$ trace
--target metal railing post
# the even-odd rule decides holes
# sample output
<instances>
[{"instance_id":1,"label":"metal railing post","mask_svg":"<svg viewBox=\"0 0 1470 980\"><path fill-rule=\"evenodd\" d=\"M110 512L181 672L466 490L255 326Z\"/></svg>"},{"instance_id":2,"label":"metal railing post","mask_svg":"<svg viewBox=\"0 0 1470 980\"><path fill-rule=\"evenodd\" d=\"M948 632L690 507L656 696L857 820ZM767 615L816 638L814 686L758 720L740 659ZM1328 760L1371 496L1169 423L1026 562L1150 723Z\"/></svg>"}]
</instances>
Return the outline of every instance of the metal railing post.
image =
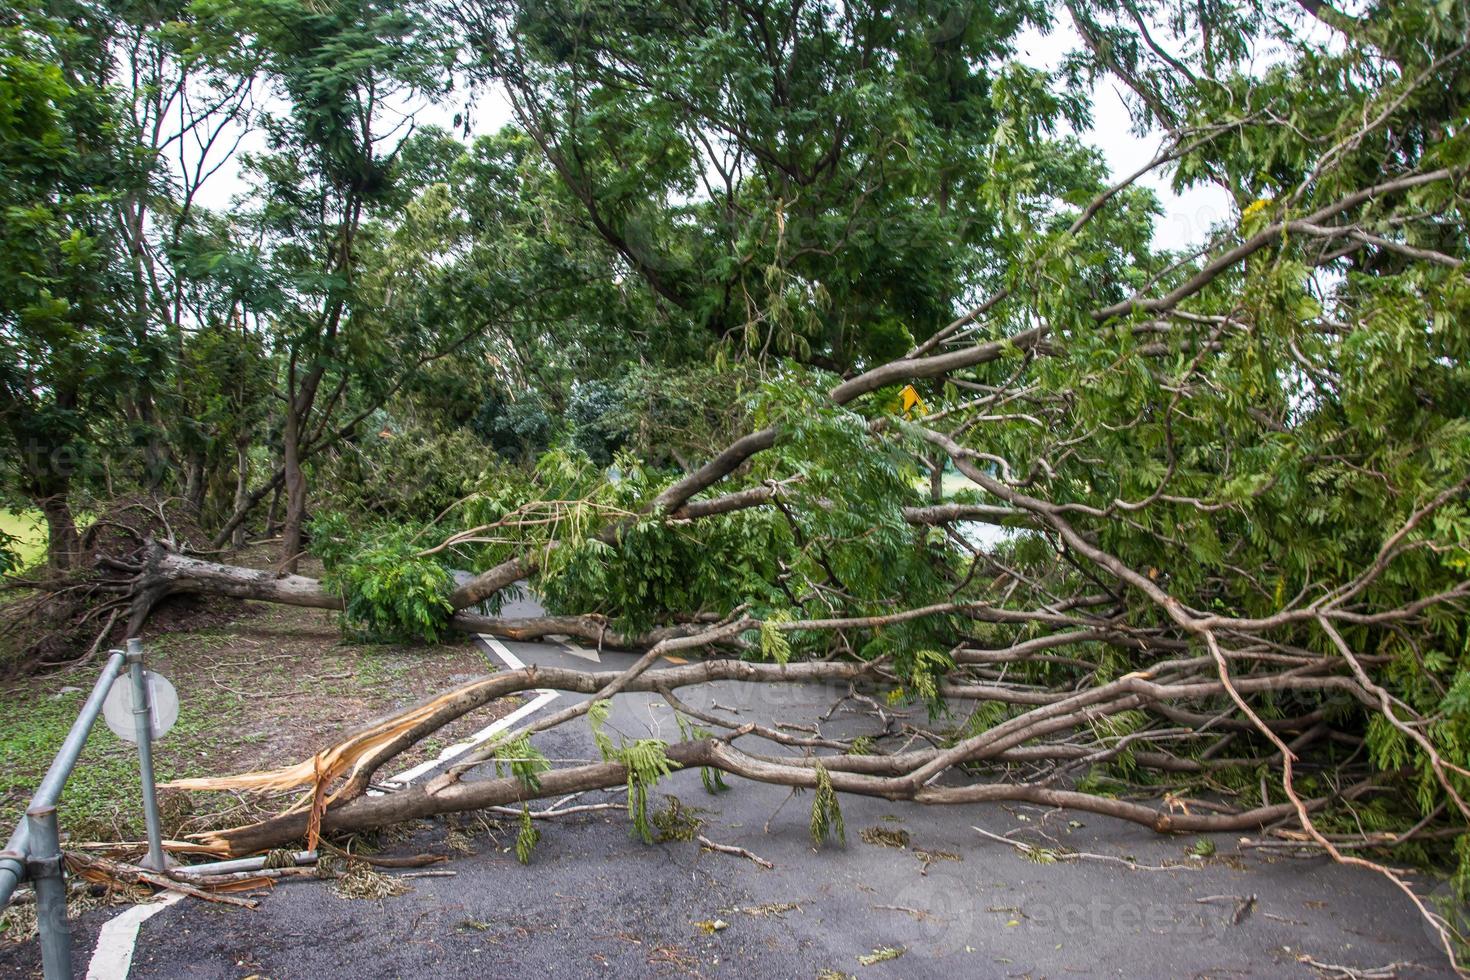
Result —
<instances>
[{"instance_id":1,"label":"metal railing post","mask_svg":"<svg viewBox=\"0 0 1470 980\"><path fill-rule=\"evenodd\" d=\"M48 980L71 980L72 974L70 927L67 918L67 889L63 872L56 807L52 805L30 807L26 814L31 853L27 865L27 875L34 886L44 977Z\"/></svg>"},{"instance_id":2,"label":"metal railing post","mask_svg":"<svg viewBox=\"0 0 1470 980\"><path fill-rule=\"evenodd\" d=\"M102 712L104 702L115 680L126 665L123 650L112 650L98 679L30 802L31 806L54 806L59 801L63 787L76 763L96 719ZM0 910L8 903L16 886L24 877L24 864L28 855L34 853L30 840L29 821L23 816L0 855Z\"/></svg>"},{"instance_id":3,"label":"metal railing post","mask_svg":"<svg viewBox=\"0 0 1470 980\"><path fill-rule=\"evenodd\" d=\"M148 843L148 855L144 865L154 870L164 870L166 865L161 839L160 823L153 767L151 742L153 738L150 697L143 665L143 653L140 640L133 638L127 641L127 658L130 668L133 697L133 711L137 736L139 763L145 821Z\"/></svg>"}]
</instances>

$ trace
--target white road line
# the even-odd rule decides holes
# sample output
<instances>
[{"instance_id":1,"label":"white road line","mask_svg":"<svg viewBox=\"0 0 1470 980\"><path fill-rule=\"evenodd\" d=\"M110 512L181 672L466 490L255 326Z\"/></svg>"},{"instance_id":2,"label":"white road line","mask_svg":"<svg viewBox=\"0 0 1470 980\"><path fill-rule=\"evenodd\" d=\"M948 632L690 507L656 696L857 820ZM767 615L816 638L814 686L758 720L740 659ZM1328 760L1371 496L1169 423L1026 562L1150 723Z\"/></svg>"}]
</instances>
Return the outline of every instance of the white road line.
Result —
<instances>
[{"instance_id":1,"label":"white road line","mask_svg":"<svg viewBox=\"0 0 1470 980\"><path fill-rule=\"evenodd\" d=\"M87 980L127 980L140 927L143 922L184 898L181 893L171 892L158 901L130 908L103 925L88 968ZM559 696L559 692L543 689L534 692L536 696L529 702L477 732L467 740L446 748L436 759L425 762L385 781L387 785L405 786L420 776L445 764L528 716ZM510 670L524 669L526 665L499 640L487 635L477 633L477 638ZM377 791L370 791L368 795L382 795Z\"/></svg>"},{"instance_id":2,"label":"white road line","mask_svg":"<svg viewBox=\"0 0 1470 980\"><path fill-rule=\"evenodd\" d=\"M477 732L468 739L444 749L437 758L422 763L385 781L385 785L406 786L415 779L447 763L505 730L559 696L559 692L543 689L534 692L536 696L529 702ZM524 669L526 665L497 638L483 634L476 634L477 638L510 670Z\"/></svg>"},{"instance_id":3,"label":"white road line","mask_svg":"<svg viewBox=\"0 0 1470 980\"><path fill-rule=\"evenodd\" d=\"M133 906L107 922L101 928L87 971L86 980L125 980L129 973L140 926L143 922L184 898L181 892L169 892L157 901Z\"/></svg>"}]
</instances>

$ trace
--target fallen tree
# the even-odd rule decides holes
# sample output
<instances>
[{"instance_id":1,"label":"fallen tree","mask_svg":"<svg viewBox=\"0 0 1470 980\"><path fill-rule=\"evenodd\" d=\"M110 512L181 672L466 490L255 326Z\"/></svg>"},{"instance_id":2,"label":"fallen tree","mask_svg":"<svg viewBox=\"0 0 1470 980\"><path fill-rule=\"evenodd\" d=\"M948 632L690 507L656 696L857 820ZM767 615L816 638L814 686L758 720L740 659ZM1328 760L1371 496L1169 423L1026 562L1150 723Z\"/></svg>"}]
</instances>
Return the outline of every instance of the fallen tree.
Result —
<instances>
[{"instance_id":1,"label":"fallen tree","mask_svg":"<svg viewBox=\"0 0 1470 980\"><path fill-rule=\"evenodd\" d=\"M289 769L231 777L179 780L175 789L284 791L328 786L345 777L316 810L305 805L265 823L200 836L201 843L223 857L269 849L321 830L360 830L416 818L621 785L630 779L628 765L618 762L572 767L538 775L534 783L520 777L466 782L460 778L476 759L460 760L446 775L383 797L364 796L374 774L397 754L471 710L520 691L543 688L601 695L617 684L622 692L657 692L688 717L727 729L726 734L672 744L665 751L671 768L705 767L759 781L813 789L826 779L835 791L939 804L1015 800L1079 809L1141 823L1161 832L1218 832L1257 828L1295 813L1291 803L1204 814L1053 788L1054 779L959 786L930 786L932 776L957 763L1044 765L1078 760L1076 742L1045 738L1075 728L1079 711L1094 720L1152 704L1224 696L1227 686L1206 676L1213 666L1200 660L1161 665L1160 672L1180 678L1163 684L1136 674L1071 697L1059 694L959 746L890 755L775 756L747 753L730 745L738 738L765 738L784 745L804 743L773 730L693 712L671 692L683 687L725 680L760 683L854 682L863 677L884 678L882 666L829 663L774 665L724 659L626 674L535 668L493 675L470 683L356 733L326 752ZM1330 676L1292 678L1280 675L1237 681L1236 690L1342 690L1362 695L1350 679ZM1026 703L1028 692L999 688L951 690L950 697L1001 703ZM493 746L480 758L489 761L529 749L510 738ZM1372 790L1372 780L1348 789L1342 798L1353 799ZM1319 809L1329 798L1308 801L1307 809ZM850 751L852 739L827 746ZM667 643L656 649L661 654L679 647ZM1268 763L1265 758L1225 763ZM523 736L553 724L534 725Z\"/></svg>"},{"instance_id":2,"label":"fallen tree","mask_svg":"<svg viewBox=\"0 0 1470 980\"><path fill-rule=\"evenodd\" d=\"M1470 672L1464 623L1470 585L1469 286L1463 134L1470 60L1463 10L1423 24L1421 5L1385 4L1370 18L1331 17L1343 50L1308 53L1267 74L1183 69L1145 44L1126 62L1109 39L1136 34L1121 12L1065 5L1103 70L1115 71L1169 132L1162 151L1135 174L1083 196L1069 175L1094 163L1045 131L1058 115L1023 70L998 90L1018 149L997 141L985 193L1022 241L981 278L994 288L945 326L925 325L901 357L860 356L834 373L799 363L769 364L750 407L751 429L675 476L619 459L620 479L572 452L552 451L516 480L492 480L433 520L410 527L317 523L312 546L327 570L321 580L206 561L166 535L100 556L94 582L139 630L158 601L198 592L337 610L357 629L433 640L449 629L526 639L558 634L647 652L622 674L534 669L484 677L339 740L310 759L269 772L184 782L182 788L307 792L278 818L203 836L215 854L239 854L419 817L625 784L636 827L649 786L673 770L692 767L813 791L813 828L840 827L838 793L931 803L1021 800L1106 814L1167 832L1240 831L1281 824L1331 857L1388 875L1425 914L1453 960L1456 936L1393 868L1364 856L1388 848L1470 872ZM580 99L634 89L687 111L774 170L756 133L678 88L682 76L618 72L629 53L603 37L577 73L563 71L569 45L525 41L497 4L445 5L510 88L521 123L616 252L669 303L691 307L694 274L597 210L594 158L621 173L606 132L581 132ZM467 713L533 687L593 696L469 754L444 775L389 795L368 795L373 775L390 759ZM875 726L859 739L759 727L686 702L683 687L726 681L830 685L831 699L867 705ZM601 744L602 762L554 769L537 755L531 735L585 718L597 733L599 705L626 692L659 693L690 726L679 743ZM1228 189L1236 209L1194 254L1156 254L1145 245L1150 205L1138 182L1163 167ZM496 614L508 591L531 587L554 613L520 621ZM966 486L946 502L918 487L949 468ZM901 721L884 709L889 702L930 709L928 723ZM766 175L798 197L814 174ZM508 777L462 780L474 764L509 766ZM657 667L674 650L698 662ZM1323 71L1339 88L1319 104Z\"/></svg>"}]
</instances>

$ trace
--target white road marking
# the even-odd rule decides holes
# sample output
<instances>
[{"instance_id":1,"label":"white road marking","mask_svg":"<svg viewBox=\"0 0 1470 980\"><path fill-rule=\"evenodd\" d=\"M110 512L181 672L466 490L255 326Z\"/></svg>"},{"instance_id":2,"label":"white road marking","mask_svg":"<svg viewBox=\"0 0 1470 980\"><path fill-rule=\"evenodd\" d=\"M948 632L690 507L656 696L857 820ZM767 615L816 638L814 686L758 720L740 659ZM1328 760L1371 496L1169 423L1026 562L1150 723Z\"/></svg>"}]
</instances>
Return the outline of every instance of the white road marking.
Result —
<instances>
[{"instance_id":1,"label":"white road marking","mask_svg":"<svg viewBox=\"0 0 1470 980\"><path fill-rule=\"evenodd\" d=\"M87 971L86 980L125 980L129 973L140 926L143 922L184 898L181 892L169 892L157 901L133 906L107 922L101 928Z\"/></svg>"},{"instance_id":2,"label":"white road marking","mask_svg":"<svg viewBox=\"0 0 1470 980\"><path fill-rule=\"evenodd\" d=\"M126 980L130 969L140 925L145 921L183 898L183 893L171 892L158 901L133 907L104 923L88 967L87 980ZM536 696L529 702L477 732L467 740L446 748L436 759L425 762L385 781L389 785L402 787L428 772L449 762L528 716L559 696L559 692L543 689L534 692ZM500 641L492 636L477 634L478 639L510 670L524 669L526 665ZM370 790L368 795L382 795L379 791Z\"/></svg>"},{"instance_id":3,"label":"white road marking","mask_svg":"<svg viewBox=\"0 0 1470 980\"><path fill-rule=\"evenodd\" d=\"M574 656L599 664L601 663L601 658L600 653L596 650L579 646L568 641L561 644L565 652Z\"/></svg>"},{"instance_id":4,"label":"white road marking","mask_svg":"<svg viewBox=\"0 0 1470 980\"><path fill-rule=\"evenodd\" d=\"M559 696L559 692L543 689L534 692L536 696L526 704L475 733L468 739L444 749L437 758L426 761L385 781L385 785L404 787L419 777L447 763L505 730ZM476 634L477 638L510 670L524 669L526 665L497 638L483 634Z\"/></svg>"},{"instance_id":5,"label":"white road marking","mask_svg":"<svg viewBox=\"0 0 1470 980\"><path fill-rule=\"evenodd\" d=\"M564 652L594 663L601 663L600 649L596 650L584 647L572 642L571 637L563 634L548 634L545 639L553 641L563 648Z\"/></svg>"}]
</instances>

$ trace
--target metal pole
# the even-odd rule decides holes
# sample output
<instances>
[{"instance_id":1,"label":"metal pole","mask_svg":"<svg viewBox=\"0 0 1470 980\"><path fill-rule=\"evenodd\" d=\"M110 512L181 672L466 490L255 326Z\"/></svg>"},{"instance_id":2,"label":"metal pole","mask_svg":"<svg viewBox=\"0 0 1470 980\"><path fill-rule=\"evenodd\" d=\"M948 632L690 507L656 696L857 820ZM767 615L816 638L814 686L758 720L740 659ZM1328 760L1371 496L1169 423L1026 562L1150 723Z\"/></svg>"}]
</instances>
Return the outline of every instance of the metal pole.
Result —
<instances>
[{"instance_id":1,"label":"metal pole","mask_svg":"<svg viewBox=\"0 0 1470 980\"><path fill-rule=\"evenodd\" d=\"M62 789L75 764L115 679L125 665L125 654L119 650L109 651L109 657L93 689L31 801L32 806L54 806L59 800ZM22 818L0 855L0 909L5 906L19 881L24 877L24 856L30 852L28 821Z\"/></svg>"},{"instance_id":2,"label":"metal pole","mask_svg":"<svg viewBox=\"0 0 1470 980\"><path fill-rule=\"evenodd\" d=\"M26 872L34 884L44 976L48 980L72 980L71 937L67 914L67 889L63 875L56 808L52 805L31 807L26 814L31 850Z\"/></svg>"},{"instance_id":3,"label":"metal pole","mask_svg":"<svg viewBox=\"0 0 1470 980\"><path fill-rule=\"evenodd\" d=\"M164 870L166 866L162 843L152 758L151 743L153 737L150 696L143 666L143 653L140 640L133 638L127 641L127 660L130 666L133 696L133 710L137 740L145 822L148 841L148 856L143 864L154 870Z\"/></svg>"},{"instance_id":4,"label":"metal pole","mask_svg":"<svg viewBox=\"0 0 1470 980\"><path fill-rule=\"evenodd\" d=\"M169 872L174 875L209 875L258 870L264 868L268 860L266 856L251 857L177 866ZM293 862L298 866L311 864L318 861L318 852L314 850L293 853Z\"/></svg>"}]
</instances>

